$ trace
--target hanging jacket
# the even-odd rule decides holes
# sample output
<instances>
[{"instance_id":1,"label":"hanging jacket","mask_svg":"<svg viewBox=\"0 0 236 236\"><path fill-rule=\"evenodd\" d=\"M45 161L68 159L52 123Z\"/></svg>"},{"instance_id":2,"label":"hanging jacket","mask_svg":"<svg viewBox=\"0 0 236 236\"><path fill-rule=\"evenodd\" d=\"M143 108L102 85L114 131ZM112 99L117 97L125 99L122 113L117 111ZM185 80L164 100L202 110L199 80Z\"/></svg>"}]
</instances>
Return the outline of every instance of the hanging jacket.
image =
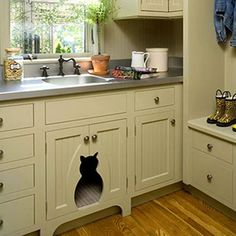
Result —
<instances>
[{"instance_id":1,"label":"hanging jacket","mask_svg":"<svg viewBox=\"0 0 236 236\"><path fill-rule=\"evenodd\" d=\"M224 24L230 32L233 32L234 18L235 2L235 0L226 0L226 7L224 17ZM236 22L235 23L236 25Z\"/></svg>"},{"instance_id":2,"label":"hanging jacket","mask_svg":"<svg viewBox=\"0 0 236 236\"><path fill-rule=\"evenodd\" d=\"M216 35L217 40L220 44L220 42L225 42L227 38L225 25L224 22L224 17L226 9L226 0L215 0L214 9L214 23Z\"/></svg>"},{"instance_id":3,"label":"hanging jacket","mask_svg":"<svg viewBox=\"0 0 236 236\"><path fill-rule=\"evenodd\" d=\"M235 0L230 0L234 2L233 5L234 3L234 8L232 20L233 21L232 26L232 36L230 41L230 45L233 47L236 47L236 5Z\"/></svg>"}]
</instances>

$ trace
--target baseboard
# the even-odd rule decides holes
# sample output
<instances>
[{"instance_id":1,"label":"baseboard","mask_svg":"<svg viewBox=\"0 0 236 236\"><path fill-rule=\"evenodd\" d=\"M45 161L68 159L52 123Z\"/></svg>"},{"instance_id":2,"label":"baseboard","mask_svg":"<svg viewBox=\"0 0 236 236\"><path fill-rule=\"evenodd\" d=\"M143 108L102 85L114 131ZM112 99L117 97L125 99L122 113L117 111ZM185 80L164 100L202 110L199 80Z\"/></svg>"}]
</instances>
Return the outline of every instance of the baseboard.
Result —
<instances>
[{"instance_id":1,"label":"baseboard","mask_svg":"<svg viewBox=\"0 0 236 236\"><path fill-rule=\"evenodd\" d=\"M183 184L182 182L179 182L172 184L168 186L164 187L161 188L144 194L137 196L131 199L131 203L132 207L142 204L146 202L151 201L157 198L159 198L166 195L177 191L183 189Z\"/></svg>"}]
</instances>

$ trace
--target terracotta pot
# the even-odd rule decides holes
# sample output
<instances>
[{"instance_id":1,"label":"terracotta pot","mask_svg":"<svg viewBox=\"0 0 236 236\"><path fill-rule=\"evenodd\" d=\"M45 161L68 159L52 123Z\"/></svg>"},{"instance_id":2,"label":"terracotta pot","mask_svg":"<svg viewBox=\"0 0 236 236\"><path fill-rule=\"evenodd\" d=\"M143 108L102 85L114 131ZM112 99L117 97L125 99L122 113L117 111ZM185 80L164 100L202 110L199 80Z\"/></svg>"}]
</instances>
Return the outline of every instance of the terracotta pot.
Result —
<instances>
[{"instance_id":1,"label":"terracotta pot","mask_svg":"<svg viewBox=\"0 0 236 236\"><path fill-rule=\"evenodd\" d=\"M108 55L93 55L91 58L94 72L95 74L104 75L108 74L109 72L109 62L110 56Z\"/></svg>"}]
</instances>

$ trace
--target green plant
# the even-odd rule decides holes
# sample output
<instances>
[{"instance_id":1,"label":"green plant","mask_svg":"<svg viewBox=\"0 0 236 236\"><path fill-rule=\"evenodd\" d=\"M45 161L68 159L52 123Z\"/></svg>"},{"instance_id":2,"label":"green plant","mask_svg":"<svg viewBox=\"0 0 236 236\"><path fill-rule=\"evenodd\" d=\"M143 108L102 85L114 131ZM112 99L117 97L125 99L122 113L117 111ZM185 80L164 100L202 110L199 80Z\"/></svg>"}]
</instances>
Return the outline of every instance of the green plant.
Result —
<instances>
[{"instance_id":1,"label":"green plant","mask_svg":"<svg viewBox=\"0 0 236 236\"><path fill-rule=\"evenodd\" d=\"M101 41L100 43L101 35L101 27L105 22L109 20L110 16L115 12L114 2L111 0L99 0L98 2L89 4L86 9L86 21L90 24L95 25L97 26L97 30L98 48L98 53L100 56L101 52Z\"/></svg>"}]
</instances>

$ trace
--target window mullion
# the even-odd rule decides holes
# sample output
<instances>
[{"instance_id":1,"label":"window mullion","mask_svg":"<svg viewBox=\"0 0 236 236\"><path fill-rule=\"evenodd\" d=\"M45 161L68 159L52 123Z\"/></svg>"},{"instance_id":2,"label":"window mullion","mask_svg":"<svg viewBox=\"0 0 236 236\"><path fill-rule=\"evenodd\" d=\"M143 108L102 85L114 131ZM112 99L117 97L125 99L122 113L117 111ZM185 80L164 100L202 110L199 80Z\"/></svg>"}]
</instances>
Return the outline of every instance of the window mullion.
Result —
<instances>
[{"instance_id":1,"label":"window mullion","mask_svg":"<svg viewBox=\"0 0 236 236\"><path fill-rule=\"evenodd\" d=\"M0 14L0 36L1 34L0 41L0 61L1 65L3 63L3 59L5 55L5 48L9 47L10 43L10 0L3 0L5 1L1 1Z\"/></svg>"}]
</instances>

